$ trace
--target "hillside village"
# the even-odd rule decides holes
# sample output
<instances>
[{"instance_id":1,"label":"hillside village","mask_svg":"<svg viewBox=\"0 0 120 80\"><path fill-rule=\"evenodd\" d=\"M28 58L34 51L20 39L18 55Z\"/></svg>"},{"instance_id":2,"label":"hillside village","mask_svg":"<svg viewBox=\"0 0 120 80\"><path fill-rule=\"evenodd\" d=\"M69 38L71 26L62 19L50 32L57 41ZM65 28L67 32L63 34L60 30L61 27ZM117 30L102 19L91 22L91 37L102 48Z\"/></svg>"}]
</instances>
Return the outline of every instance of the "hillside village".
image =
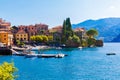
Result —
<instances>
[{"instance_id":1,"label":"hillside village","mask_svg":"<svg viewBox=\"0 0 120 80\"><path fill-rule=\"evenodd\" d=\"M11 26L11 23L6 21L1 18L0 19L0 44L6 46L22 46L22 47L26 44L30 44L34 46L35 43L35 45L42 44L46 45L59 46L65 44L62 39L63 33L63 26L57 26L50 29L49 30L49 26L46 24L41 24L27 25ZM81 42L79 39L79 43L81 44L77 45L69 45L75 47L83 46L83 47L87 45L88 44L83 41L87 39L88 39L88 35L86 34L86 30L83 28L77 28L73 30L72 30L79 38L80 40L81 38ZM84 42L83 44L81 43Z\"/></svg>"}]
</instances>

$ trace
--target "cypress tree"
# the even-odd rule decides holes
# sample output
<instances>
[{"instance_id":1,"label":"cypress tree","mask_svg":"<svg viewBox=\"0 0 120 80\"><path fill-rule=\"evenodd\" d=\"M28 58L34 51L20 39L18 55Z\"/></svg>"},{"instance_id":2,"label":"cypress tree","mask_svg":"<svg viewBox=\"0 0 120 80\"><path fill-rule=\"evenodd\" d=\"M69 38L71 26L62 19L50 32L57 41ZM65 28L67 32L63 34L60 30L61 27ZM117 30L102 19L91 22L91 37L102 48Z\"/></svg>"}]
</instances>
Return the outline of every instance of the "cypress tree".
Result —
<instances>
[{"instance_id":1,"label":"cypress tree","mask_svg":"<svg viewBox=\"0 0 120 80\"><path fill-rule=\"evenodd\" d=\"M66 21L65 19L63 23L62 36L62 43L64 43L65 45L65 43L71 35L72 37L73 35L72 26L71 25L70 18L66 18Z\"/></svg>"},{"instance_id":2,"label":"cypress tree","mask_svg":"<svg viewBox=\"0 0 120 80\"><path fill-rule=\"evenodd\" d=\"M66 21L64 19L63 25L62 34L65 35L66 35Z\"/></svg>"},{"instance_id":3,"label":"cypress tree","mask_svg":"<svg viewBox=\"0 0 120 80\"><path fill-rule=\"evenodd\" d=\"M67 37L72 36L73 36L72 26L70 20L70 18L67 18L66 21L66 28L67 32L66 30Z\"/></svg>"},{"instance_id":4,"label":"cypress tree","mask_svg":"<svg viewBox=\"0 0 120 80\"><path fill-rule=\"evenodd\" d=\"M62 43L65 44L66 38L66 22L65 19L63 23L62 34Z\"/></svg>"}]
</instances>

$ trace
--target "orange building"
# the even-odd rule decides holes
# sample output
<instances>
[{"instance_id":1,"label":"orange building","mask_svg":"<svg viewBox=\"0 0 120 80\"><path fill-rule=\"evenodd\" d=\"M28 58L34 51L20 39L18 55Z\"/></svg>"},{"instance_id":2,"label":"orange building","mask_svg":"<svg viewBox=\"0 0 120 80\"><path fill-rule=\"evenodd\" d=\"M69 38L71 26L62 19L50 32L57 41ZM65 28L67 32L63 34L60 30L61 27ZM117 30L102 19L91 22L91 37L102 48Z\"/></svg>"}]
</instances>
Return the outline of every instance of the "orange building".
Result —
<instances>
[{"instance_id":1,"label":"orange building","mask_svg":"<svg viewBox=\"0 0 120 80\"><path fill-rule=\"evenodd\" d=\"M1 41L4 45L9 46L13 44L13 40L12 42L13 38L13 35L10 33L4 31L0 31L0 43Z\"/></svg>"},{"instance_id":2,"label":"orange building","mask_svg":"<svg viewBox=\"0 0 120 80\"><path fill-rule=\"evenodd\" d=\"M4 31L0 31L0 42L4 43L2 44L8 45L8 33Z\"/></svg>"},{"instance_id":3,"label":"orange building","mask_svg":"<svg viewBox=\"0 0 120 80\"><path fill-rule=\"evenodd\" d=\"M0 42L1 42L7 46L9 46L13 44L12 39L13 39L13 35L11 33L10 29L11 23L9 22L7 22L1 18L0 19Z\"/></svg>"}]
</instances>

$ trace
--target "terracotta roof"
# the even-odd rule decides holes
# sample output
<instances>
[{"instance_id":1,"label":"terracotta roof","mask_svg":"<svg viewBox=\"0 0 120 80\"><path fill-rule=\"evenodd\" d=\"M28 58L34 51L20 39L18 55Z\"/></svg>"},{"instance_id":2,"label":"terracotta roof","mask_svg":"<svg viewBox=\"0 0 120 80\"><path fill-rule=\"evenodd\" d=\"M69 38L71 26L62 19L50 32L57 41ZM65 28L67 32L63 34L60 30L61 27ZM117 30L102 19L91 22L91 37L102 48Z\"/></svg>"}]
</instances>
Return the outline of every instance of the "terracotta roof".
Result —
<instances>
[{"instance_id":1,"label":"terracotta roof","mask_svg":"<svg viewBox=\"0 0 120 80\"><path fill-rule=\"evenodd\" d=\"M25 34L27 33L23 30L20 30L16 33L19 34Z\"/></svg>"},{"instance_id":2,"label":"terracotta roof","mask_svg":"<svg viewBox=\"0 0 120 80\"><path fill-rule=\"evenodd\" d=\"M77 28L73 30L76 32L79 31L85 31L85 29L83 28Z\"/></svg>"},{"instance_id":3,"label":"terracotta roof","mask_svg":"<svg viewBox=\"0 0 120 80\"><path fill-rule=\"evenodd\" d=\"M60 25L58 26L51 28L53 29L62 29L62 26Z\"/></svg>"},{"instance_id":4,"label":"terracotta roof","mask_svg":"<svg viewBox=\"0 0 120 80\"><path fill-rule=\"evenodd\" d=\"M0 33L9 33L5 31L4 31L0 31Z\"/></svg>"}]
</instances>

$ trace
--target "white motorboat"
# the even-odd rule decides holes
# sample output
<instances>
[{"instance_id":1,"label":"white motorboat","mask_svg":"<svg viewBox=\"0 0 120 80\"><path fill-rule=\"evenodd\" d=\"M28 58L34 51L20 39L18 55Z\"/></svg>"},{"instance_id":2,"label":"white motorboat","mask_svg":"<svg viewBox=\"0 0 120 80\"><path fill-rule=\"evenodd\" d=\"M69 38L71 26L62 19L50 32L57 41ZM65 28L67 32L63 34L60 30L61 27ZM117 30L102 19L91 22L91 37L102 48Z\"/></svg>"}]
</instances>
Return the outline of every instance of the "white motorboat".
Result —
<instances>
[{"instance_id":1,"label":"white motorboat","mask_svg":"<svg viewBox=\"0 0 120 80\"><path fill-rule=\"evenodd\" d=\"M60 53L55 56L57 58L62 58L66 55L64 54Z\"/></svg>"}]
</instances>

